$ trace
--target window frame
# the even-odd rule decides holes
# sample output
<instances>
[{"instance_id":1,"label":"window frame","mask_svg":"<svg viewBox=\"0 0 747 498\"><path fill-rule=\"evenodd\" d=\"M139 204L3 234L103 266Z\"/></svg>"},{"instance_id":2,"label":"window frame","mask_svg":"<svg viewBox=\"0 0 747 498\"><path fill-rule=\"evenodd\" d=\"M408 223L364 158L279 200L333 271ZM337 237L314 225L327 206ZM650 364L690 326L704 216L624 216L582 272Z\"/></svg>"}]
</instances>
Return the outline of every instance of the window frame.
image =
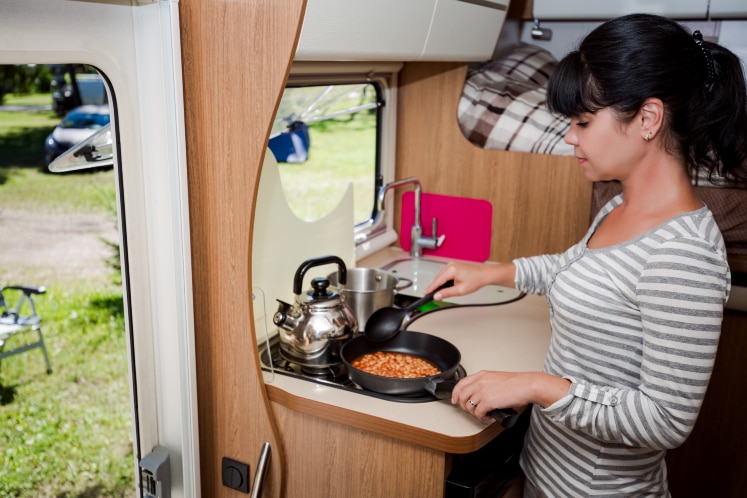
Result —
<instances>
[{"instance_id":1,"label":"window frame","mask_svg":"<svg viewBox=\"0 0 747 498\"><path fill-rule=\"evenodd\" d=\"M374 204L370 218L354 226L355 258L360 260L397 240L397 235L393 227L393 211L380 213L378 203L378 193L381 187L394 180L396 147L396 131L397 75L403 63L341 62L303 62L293 63L286 87L318 85L359 83L368 82L376 85L379 99L384 103L378 108L377 131L376 168L374 186Z\"/></svg>"}]
</instances>

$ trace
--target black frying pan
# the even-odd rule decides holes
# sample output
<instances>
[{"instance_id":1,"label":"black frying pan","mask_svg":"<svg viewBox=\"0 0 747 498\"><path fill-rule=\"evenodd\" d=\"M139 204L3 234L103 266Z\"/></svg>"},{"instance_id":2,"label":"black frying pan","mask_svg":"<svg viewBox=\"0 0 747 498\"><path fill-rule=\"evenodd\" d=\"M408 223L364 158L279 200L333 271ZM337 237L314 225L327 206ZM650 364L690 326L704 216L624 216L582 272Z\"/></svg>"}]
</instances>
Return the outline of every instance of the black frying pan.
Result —
<instances>
[{"instance_id":1,"label":"black frying pan","mask_svg":"<svg viewBox=\"0 0 747 498\"><path fill-rule=\"evenodd\" d=\"M361 334L347 342L341 349L341 358L347 369L348 377L354 382L365 389L384 394L396 395L413 394L425 394L426 390L426 381L434 379L449 379L454 375L461 361L461 355L458 349L448 341L433 335L411 331L402 331L391 339L381 342L371 341ZM415 378L391 378L367 373L352 366L352 362L364 354L379 352L396 352L414 355L430 361L438 367L441 373L434 376Z\"/></svg>"},{"instance_id":2,"label":"black frying pan","mask_svg":"<svg viewBox=\"0 0 747 498\"><path fill-rule=\"evenodd\" d=\"M340 355L346 367L349 379L365 389L384 394L397 395L429 393L439 400L449 398L454 385L453 377L461 361L461 354L453 344L441 338L429 334L412 331L402 331L389 340L383 342L371 341L362 334L350 340L342 347ZM436 365L441 371L439 375L417 378L392 378L367 373L352 366L352 362L364 354L374 353L379 351L411 354L425 359ZM517 412L512 409L494 409L489 414L505 428L512 427L518 418Z\"/></svg>"}]
</instances>

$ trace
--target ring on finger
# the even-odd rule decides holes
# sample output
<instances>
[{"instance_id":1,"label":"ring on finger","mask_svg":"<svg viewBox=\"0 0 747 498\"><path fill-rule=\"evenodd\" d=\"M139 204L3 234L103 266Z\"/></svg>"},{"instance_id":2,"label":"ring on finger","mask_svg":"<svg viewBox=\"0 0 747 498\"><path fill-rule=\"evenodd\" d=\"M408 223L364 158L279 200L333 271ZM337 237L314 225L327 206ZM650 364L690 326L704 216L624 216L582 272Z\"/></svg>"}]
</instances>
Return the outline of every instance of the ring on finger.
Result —
<instances>
[{"instance_id":1,"label":"ring on finger","mask_svg":"<svg viewBox=\"0 0 747 498\"><path fill-rule=\"evenodd\" d=\"M468 401L471 406L473 407L477 407L477 404L473 401L470 399Z\"/></svg>"}]
</instances>

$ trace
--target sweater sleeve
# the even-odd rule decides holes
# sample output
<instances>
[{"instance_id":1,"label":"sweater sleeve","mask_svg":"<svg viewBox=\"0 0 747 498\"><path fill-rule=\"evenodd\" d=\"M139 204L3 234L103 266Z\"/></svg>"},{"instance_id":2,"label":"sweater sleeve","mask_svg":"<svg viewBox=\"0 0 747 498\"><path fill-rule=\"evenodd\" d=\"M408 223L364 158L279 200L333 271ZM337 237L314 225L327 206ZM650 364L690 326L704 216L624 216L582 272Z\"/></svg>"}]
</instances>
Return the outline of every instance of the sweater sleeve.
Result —
<instances>
[{"instance_id":1,"label":"sweater sleeve","mask_svg":"<svg viewBox=\"0 0 747 498\"><path fill-rule=\"evenodd\" d=\"M534 294L543 295L547 292L552 274L552 269L560 258L560 254L554 254L550 255L543 255L525 258L520 258L513 260L516 269L514 282L517 289L523 292Z\"/></svg>"},{"instance_id":2,"label":"sweater sleeve","mask_svg":"<svg viewBox=\"0 0 747 498\"><path fill-rule=\"evenodd\" d=\"M601 440L631 446L665 449L680 446L690 433L696 421L712 371L719 339L724 305L728 297L730 282L729 270L724 256L702 239L679 238L668 241L653 251L647 261L636 289L643 334L639 385L634 388L624 388L586 383L573 378L570 393L542 411L553 420Z\"/></svg>"}]
</instances>

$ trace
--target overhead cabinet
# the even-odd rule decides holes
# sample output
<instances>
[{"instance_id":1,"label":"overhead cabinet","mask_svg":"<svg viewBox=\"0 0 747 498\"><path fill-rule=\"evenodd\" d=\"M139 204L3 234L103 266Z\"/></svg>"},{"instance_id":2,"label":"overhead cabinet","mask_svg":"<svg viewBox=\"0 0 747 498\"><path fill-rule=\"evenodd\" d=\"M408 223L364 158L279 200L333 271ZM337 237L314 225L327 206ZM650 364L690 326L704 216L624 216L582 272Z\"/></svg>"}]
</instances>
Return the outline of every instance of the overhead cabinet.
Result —
<instances>
[{"instance_id":1,"label":"overhead cabinet","mask_svg":"<svg viewBox=\"0 0 747 498\"><path fill-rule=\"evenodd\" d=\"M740 18L744 19L747 18L747 1L743 0L711 0L709 13L711 18L715 19L730 18Z\"/></svg>"},{"instance_id":2,"label":"overhead cabinet","mask_svg":"<svg viewBox=\"0 0 747 498\"><path fill-rule=\"evenodd\" d=\"M308 0L295 60L300 61L334 61L338 60L401 61L429 60L468 61L489 60L492 56L508 9L508 0L376 0Z\"/></svg>"},{"instance_id":3,"label":"overhead cabinet","mask_svg":"<svg viewBox=\"0 0 747 498\"><path fill-rule=\"evenodd\" d=\"M708 15L708 6L709 0L666 0L654 2L643 0L562 0L534 0L534 17L544 20L604 20L632 13L642 12L657 14L676 19L705 19ZM721 0L723 3L744 4L744 0ZM711 0L712 8L714 2L718 2L719 0Z\"/></svg>"}]
</instances>

